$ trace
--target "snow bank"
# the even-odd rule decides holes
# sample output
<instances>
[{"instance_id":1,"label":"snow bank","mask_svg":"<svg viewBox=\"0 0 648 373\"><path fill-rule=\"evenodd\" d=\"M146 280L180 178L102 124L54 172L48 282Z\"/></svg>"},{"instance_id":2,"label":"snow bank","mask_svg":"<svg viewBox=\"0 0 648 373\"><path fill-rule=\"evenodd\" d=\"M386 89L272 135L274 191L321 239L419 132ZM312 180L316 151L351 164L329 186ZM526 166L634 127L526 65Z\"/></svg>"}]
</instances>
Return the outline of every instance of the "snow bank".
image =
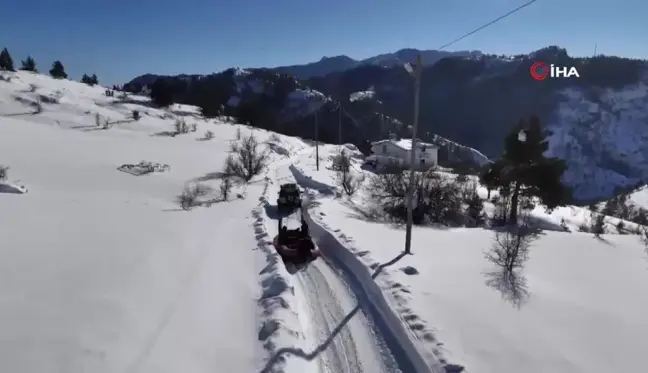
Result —
<instances>
[{"instance_id":1,"label":"snow bank","mask_svg":"<svg viewBox=\"0 0 648 373\"><path fill-rule=\"evenodd\" d=\"M27 193L28 189L24 186L13 183L4 182L0 182L0 193L17 194L22 194Z\"/></svg>"},{"instance_id":2,"label":"snow bank","mask_svg":"<svg viewBox=\"0 0 648 373\"><path fill-rule=\"evenodd\" d=\"M278 217L275 205L269 203L278 195L279 187L276 174L269 170L266 180L263 193L258 207L253 211L255 231L259 249L265 254L267 264L260 273L262 293L259 299L262 324L259 331L259 338L267 355L264 360L265 367L261 371L262 373L289 372L305 372L304 367L308 364L300 359L289 359L290 355L283 351L299 348L304 344L306 338L303 332L299 299L292 276L287 270L283 261L272 245L272 241L278 232L276 222ZM272 171L278 171L282 162L278 161Z\"/></svg>"},{"instance_id":3,"label":"snow bank","mask_svg":"<svg viewBox=\"0 0 648 373\"><path fill-rule=\"evenodd\" d=\"M425 361L414 344L413 344L398 318L392 311L373 279L383 268L396 262L399 258L395 258L391 263L387 263L382 267L377 269L374 275L370 274L362 263L330 232L326 228L320 220L312 218L309 212L305 210L304 217L309 225L311 233L317 239L317 243L325 258L332 261L334 266L344 271L345 275L353 282L354 293L366 304L371 308L370 313L373 319L398 363L405 371L420 372L431 372L438 373L445 372L438 361ZM330 186L317 182L302 173L291 163L290 170L298 183L304 188L313 189L320 194L331 195ZM317 203L316 201L311 200L308 204ZM311 192L310 199L315 196Z\"/></svg>"}]
</instances>

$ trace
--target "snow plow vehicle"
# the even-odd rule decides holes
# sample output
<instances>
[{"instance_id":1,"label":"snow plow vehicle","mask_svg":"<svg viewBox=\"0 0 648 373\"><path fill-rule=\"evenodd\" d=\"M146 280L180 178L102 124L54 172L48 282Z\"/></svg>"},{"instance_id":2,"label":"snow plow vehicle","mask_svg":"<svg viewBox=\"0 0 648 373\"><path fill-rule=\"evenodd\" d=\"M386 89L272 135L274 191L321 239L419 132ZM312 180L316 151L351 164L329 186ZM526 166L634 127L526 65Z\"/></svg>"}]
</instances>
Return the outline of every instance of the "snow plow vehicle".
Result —
<instances>
[{"instance_id":1,"label":"snow plow vehicle","mask_svg":"<svg viewBox=\"0 0 648 373\"><path fill-rule=\"evenodd\" d=\"M301 216L301 227L296 229L289 229L283 223L283 219L279 218L279 228L277 236L273 239L273 244L276 250L282 258L286 265L292 265L298 268L302 267L320 256L320 253L312 239L309 233L308 225L305 220Z\"/></svg>"},{"instance_id":2,"label":"snow plow vehicle","mask_svg":"<svg viewBox=\"0 0 648 373\"><path fill-rule=\"evenodd\" d=\"M293 183L287 183L281 185L277 202L277 208L279 212L290 212L296 209L301 207L301 194L297 184Z\"/></svg>"}]
</instances>

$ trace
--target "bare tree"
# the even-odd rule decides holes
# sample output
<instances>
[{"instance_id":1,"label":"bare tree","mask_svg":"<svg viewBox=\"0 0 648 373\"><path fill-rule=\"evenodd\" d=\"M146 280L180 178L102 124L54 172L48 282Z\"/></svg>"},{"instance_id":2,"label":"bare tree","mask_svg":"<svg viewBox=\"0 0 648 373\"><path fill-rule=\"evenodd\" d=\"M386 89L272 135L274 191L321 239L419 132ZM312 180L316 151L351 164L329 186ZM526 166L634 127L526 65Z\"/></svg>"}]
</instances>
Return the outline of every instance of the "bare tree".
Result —
<instances>
[{"instance_id":1,"label":"bare tree","mask_svg":"<svg viewBox=\"0 0 648 373\"><path fill-rule=\"evenodd\" d=\"M458 184L451 180L441 177L430 177L415 173L414 186L414 205L413 214L415 224L420 224L426 221L447 225L460 225L464 223L465 219L462 209L462 203L460 190ZM372 177L368 187L369 198L380 206L383 211L392 218L403 222L407 213L406 203L407 188L409 184L409 176L403 171L381 174Z\"/></svg>"},{"instance_id":2,"label":"bare tree","mask_svg":"<svg viewBox=\"0 0 648 373\"><path fill-rule=\"evenodd\" d=\"M252 133L249 136L244 138L238 143L232 144L231 151L231 157L228 157L227 164L233 175L242 179L247 182L257 175L261 173L266 166L269 160L267 152L259 148L259 143Z\"/></svg>"},{"instance_id":3,"label":"bare tree","mask_svg":"<svg viewBox=\"0 0 648 373\"><path fill-rule=\"evenodd\" d=\"M506 230L497 232L491 250L484 255L486 259L503 269L510 272L522 267L528 258L529 252L529 245L537 236L535 232L530 229L528 225L515 226L508 226Z\"/></svg>"},{"instance_id":4,"label":"bare tree","mask_svg":"<svg viewBox=\"0 0 648 373\"><path fill-rule=\"evenodd\" d=\"M333 163L332 167L336 172L336 177L338 185L340 186L346 195L353 196L359 188L361 184L360 179L351 173L351 159L349 155L343 151L342 151L333 158Z\"/></svg>"}]
</instances>

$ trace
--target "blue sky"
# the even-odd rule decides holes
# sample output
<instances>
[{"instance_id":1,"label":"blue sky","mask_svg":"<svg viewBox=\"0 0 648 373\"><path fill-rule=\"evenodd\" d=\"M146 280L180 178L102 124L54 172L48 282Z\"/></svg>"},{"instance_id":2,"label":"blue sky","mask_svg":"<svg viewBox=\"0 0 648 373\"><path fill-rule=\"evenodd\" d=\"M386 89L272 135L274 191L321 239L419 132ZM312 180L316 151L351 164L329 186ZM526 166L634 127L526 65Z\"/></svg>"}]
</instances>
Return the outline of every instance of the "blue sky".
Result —
<instances>
[{"instance_id":1,"label":"blue sky","mask_svg":"<svg viewBox=\"0 0 648 373\"><path fill-rule=\"evenodd\" d=\"M96 73L103 84L123 83L138 75L149 72L163 74L218 72L229 67L268 67L317 61L323 56L346 55L358 59L405 48L434 49L522 4L525 0L234 0L107 0L3 0L0 16L0 47L7 46L17 64L29 54L35 58L40 70L47 71L55 59L61 60L71 78L78 79L84 73ZM564 46L571 55L591 55L597 43L599 53L648 59L648 0L539 0L534 4L448 48L448 50L478 49L489 53L524 53L549 45Z\"/></svg>"}]
</instances>

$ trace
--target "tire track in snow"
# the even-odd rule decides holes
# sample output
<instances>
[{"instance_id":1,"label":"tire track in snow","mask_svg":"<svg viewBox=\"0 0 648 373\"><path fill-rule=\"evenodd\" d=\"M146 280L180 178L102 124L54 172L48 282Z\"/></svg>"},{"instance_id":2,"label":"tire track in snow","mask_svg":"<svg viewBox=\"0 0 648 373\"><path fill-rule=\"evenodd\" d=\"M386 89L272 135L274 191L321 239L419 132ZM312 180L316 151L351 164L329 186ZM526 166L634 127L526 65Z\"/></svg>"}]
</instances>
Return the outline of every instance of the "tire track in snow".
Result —
<instances>
[{"instance_id":1,"label":"tire track in snow","mask_svg":"<svg viewBox=\"0 0 648 373\"><path fill-rule=\"evenodd\" d=\"M313 337L318 346L327 346L318 357L322 373L385 373L400 372L395 360L379 334L375 332L374 326L343 279L332 269L326 261L321 259L306 267L308 268L299 274L299 280L306 298L316 333Z\"/></svg>"}]
</instances>

